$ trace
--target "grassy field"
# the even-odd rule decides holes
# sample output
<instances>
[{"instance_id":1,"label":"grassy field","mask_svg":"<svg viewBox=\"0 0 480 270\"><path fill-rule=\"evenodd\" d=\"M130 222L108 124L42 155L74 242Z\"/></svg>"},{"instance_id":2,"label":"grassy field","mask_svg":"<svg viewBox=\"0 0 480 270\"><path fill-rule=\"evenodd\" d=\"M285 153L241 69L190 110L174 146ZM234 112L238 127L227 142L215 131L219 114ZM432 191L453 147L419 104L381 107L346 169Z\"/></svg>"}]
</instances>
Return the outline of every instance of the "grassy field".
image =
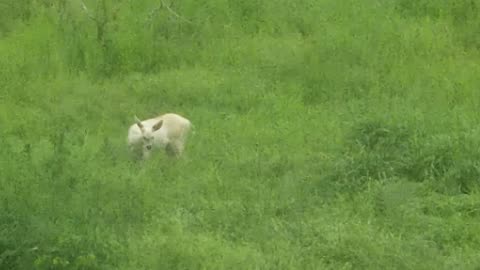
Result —
<instances>
[{"instance_id":1,"label":"grassy field","mask_svg":"<svg viewBox=\"0 0 480 270\"><path fill-rule=\"evenodd\" d=\"M293 1L241 0L182 0L178 1L114 0L0 0L0 269L209 269L480 269L480 0L305 0ZM135 114L144 119L163 112L178 112L191 120L196 130L189 140L184 158L176 161L161 154L146 162L132 161L126 147L126 134Z\"/></svg>"}]
</instances>

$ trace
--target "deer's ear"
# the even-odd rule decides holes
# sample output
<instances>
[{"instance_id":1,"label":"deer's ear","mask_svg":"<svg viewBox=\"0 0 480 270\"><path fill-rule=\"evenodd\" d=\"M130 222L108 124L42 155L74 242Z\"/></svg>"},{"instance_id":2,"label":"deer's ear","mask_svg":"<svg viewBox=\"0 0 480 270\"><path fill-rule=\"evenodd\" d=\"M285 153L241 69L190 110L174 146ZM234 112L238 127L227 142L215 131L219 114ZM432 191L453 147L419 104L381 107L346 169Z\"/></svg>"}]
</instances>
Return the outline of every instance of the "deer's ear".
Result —
<instances>
[{"instance_id":1,"label":"deer's ear","mask_svg":"<svg viewBox=\"0 0 480 270\"><path fill-rule=\"evenodd\" d=\"M142 123L143 122L139 120L141 119L137 119L139 118L135 115L134 117L133 115L133 119L135 119L135 123L136 123L138 127L143 127Z\"/></svg>"},{"instance_id":2,"label":"deer's ear","mask_svg":"<svg viewBox=\"0 0 480 270\"><path fill-rule=\"evenodd\" d=\"M143 131L144 127L143 125L137 116L134 116L135 121L138 127Z\"/></svg>"},{"instance_id":3,"label":"deer's ear","mask_svg":"<svg viewBox=\"0 0 480 270\"><path fill-rule=\"evenodd\" d=\"M161 120L155 124L152 128L153 131L157 131L158 130L162 127L163 123L163 120Z\"/></svg>"}]
</instances>

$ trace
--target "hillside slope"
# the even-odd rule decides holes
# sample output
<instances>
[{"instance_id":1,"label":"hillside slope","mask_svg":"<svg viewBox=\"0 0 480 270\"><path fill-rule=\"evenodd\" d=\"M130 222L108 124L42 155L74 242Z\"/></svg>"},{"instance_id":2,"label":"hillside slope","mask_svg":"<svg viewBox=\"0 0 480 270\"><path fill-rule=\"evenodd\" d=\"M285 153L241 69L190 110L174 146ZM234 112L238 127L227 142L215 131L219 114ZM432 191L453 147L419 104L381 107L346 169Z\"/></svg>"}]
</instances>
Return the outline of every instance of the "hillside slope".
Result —
<instances>
[{"instance_id":1,"label":"hillside slope","mask_svg":"<svg viewBox=\"0 0 480 270\"><path fill-rule=\"evenodd\" d=\"M480 136L478 108L480 104L479 1L394 0L390 1L319 0L277 1L190 0L157 2L152 0L92 1L21 0L14 3L0 2L0 269L470 269L480 268L480 193ZM169 110L187 116L195 126L195 135L189 139L185 157L176 161L160 155L144 163L132 161L126 149L126 134L135 114L143 119Z\"/></svg>"}]
</instances>

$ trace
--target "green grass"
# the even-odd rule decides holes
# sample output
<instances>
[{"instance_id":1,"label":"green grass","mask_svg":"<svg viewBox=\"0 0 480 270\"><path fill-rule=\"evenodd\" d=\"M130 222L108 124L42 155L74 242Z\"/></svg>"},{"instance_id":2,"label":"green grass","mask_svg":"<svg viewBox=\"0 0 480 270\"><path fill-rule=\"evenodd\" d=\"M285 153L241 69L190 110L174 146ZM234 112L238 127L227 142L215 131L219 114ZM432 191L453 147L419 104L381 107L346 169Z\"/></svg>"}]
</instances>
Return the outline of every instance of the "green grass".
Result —
<instances>
[{"instance_id":1,"label":"green grass","mask_svg":"<svg viewBox=\"0 0 480 270\"><path fill-rule=\"evenodd\" d=\"M95 21L84 12L80 1L21 0L11 4L0 0L0 269L402 269L479 269L480 265L480 116L480 78L479 1L396 0L392 1L317 0L285 1L188 0L165 2L186 21L151 0L104 1L106 8L94 1L84 1ZM144 119L163 112L177 112L189 118L195 127L182 160L172 160L161 154L144 163L132 160L126 148L126 134L135 114Z\"/></svg>"}]
</instances>

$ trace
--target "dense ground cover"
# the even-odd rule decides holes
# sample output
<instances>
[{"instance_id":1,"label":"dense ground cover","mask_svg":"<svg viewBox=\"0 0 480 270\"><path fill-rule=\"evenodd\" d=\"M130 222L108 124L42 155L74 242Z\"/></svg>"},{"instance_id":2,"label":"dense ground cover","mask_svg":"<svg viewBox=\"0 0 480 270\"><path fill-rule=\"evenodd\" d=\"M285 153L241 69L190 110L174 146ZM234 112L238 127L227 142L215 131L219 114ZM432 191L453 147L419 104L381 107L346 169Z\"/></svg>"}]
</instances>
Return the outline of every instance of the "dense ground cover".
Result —
<instances>
[{"instance_id":1,"label":"dense ground cover","mask_svg":"<svg viewBox=\"0 0 480 270\"><path fill-rule=\"evenodd\" d=\"M480 161L480 116L479 1L393 0L328 0L272 1L196 0L168 1L138 0L106 1L0 0L0 269L473 269L480 268ZM125 145L126 133L135 113L142 118L170 110L187 116L196 125L183 160L172 160L160 155L142 164L131 160Z\"/></svg>"}]
</instances>

